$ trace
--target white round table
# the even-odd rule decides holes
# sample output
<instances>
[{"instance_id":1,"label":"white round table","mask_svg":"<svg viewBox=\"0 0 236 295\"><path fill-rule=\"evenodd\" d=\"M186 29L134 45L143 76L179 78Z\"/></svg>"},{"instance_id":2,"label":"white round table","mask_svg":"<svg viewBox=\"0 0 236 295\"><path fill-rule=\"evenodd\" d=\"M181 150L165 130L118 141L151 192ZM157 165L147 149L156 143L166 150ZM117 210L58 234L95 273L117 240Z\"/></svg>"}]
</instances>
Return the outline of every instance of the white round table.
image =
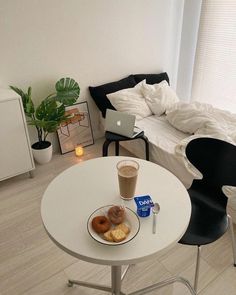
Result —
<instances>
[{"instance_id":1,"label":"white round table","mask_svg":"<svg viewBox=\"0 0 236 295\"><path fill-rule=\"evenodd\" d=\"M69 281L71 285L75 283L86 286L112 292L112 294L123 294L121 291L121 266L126 265L135 264L152 257L159 251L179 241L186 230L188 225L191 213L191 205L189 196L183 184L170 172L154 163L139 159L134 158L140 165L138 179L136 189L136 195L150 195L153 201L160 203L160 211L157 216L157 230L156 234L152 234L152 216L140 218L140 230L136 237L127 243L120 245L112 246L100 244L89 235L87 228L87 220L91 213L102 206L114 204L121 204L121 199L119 197L119 189L116 165L119 160L130 158L128 157L102 157L82 162L66 170L59 175L50 183L43 196L41 207L41 214L44 226L51 239L62 249L73 256L85 261L97 264L110 265L112 272L112 286L108 287L76 281ZM125 205L136 212L136 205L133 199L130 201L124 201Z\"/></svg>"}]
</instances>

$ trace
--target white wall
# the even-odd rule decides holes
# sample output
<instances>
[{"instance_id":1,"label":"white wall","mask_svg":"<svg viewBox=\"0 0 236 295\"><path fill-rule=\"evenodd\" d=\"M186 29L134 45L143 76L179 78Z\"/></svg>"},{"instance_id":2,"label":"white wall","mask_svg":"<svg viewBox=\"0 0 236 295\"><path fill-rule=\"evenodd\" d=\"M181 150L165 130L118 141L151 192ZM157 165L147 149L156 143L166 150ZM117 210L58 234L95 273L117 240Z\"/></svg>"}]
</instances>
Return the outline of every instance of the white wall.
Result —
<instances>
[{"instance_id":1,"label":"white wall","mask_svg":"<svg viewBox=\"0 0 236 295\"><path fill-rule=\"evenodd\" d=\"M25 88L30 84L33 88L33 98L37 103L51 92L57 79L65 76L69 76L77 80L81 88L80 100L88 100L95 137L100 135L98 128L98 114L97 109L90 97L87 89L89 85L97 85L122 78L132 73L157 73L161 71L167 71L172 82L172 86L176 84L176 76L178 65L178 52L182 20L183 0L48 0L14 0L14 1L0 1L0 31L1 41L0 64L0 86L5 87L10 84Z\"/></svg>"}]
</instances>

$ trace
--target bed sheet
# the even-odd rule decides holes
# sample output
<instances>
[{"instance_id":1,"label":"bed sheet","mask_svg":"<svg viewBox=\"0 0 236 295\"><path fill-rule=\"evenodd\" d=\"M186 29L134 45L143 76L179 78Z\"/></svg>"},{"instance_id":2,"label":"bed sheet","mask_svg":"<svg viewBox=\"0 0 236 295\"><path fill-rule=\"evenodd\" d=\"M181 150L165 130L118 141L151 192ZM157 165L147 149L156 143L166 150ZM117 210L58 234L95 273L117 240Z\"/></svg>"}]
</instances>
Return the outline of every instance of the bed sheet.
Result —
<instances>
[{"instance_id":1,"label":"bed sheet","mask_svg":"<svg viewBox=\"0 0 236 295\"><path fill-rule=\"evenodd\" d=\"M158 164L167 169L179 178L186 188L190 187L193 180L193 176L189 173L183 163L182 158L175 153L175 148L178 143L183 139L189 136L189 135L179 131L169 124L167 120L165 115L160 117L153 115L145 118L136 122L136 126L142 129L149 140L150 146L150 160ZM141 140L139 145L136 141L126 141L119 144L128 150L135 155L142 158L145 153L144 149L144 145Z\"/></svg>"}]
</instances>

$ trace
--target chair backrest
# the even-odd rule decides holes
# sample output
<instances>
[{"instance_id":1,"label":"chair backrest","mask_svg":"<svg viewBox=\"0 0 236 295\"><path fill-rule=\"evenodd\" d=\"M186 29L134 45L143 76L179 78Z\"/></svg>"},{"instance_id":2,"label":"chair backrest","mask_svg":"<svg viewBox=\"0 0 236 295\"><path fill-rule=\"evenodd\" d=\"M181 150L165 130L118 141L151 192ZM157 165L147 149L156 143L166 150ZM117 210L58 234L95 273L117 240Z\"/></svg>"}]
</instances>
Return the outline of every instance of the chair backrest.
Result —
<instances>
[{"instance_id":1,"label":"chair backrest","mask_svg":"<svg viewBox=\"0 0 236 295\"><path fill-rule=\"evenodd\" d=\"M221 189L223 185L236 186L236 146L225 141L213 138L209 138L198 138L193 140L187 145L186 150L186 155L188 159L203 175L203 179L199 181L194 180L194 183L201 183L209 187Z\"/></svg>"}]
</instances>

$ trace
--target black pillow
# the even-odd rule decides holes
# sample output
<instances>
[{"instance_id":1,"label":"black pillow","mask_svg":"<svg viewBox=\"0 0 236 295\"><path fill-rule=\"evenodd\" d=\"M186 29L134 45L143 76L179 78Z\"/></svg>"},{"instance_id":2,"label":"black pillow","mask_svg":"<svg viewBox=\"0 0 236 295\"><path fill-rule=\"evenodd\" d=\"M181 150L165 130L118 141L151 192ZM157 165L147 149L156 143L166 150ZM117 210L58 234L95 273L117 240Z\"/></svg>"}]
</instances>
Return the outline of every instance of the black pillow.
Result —
<instances>
[{"instance_id":1,"label":"black pillow","mask_svg":"<svg viewBox=\"0 0 236 295\"><path fill-rule=\"evenodd\" d=\"M159 83L164 80L166 80L168 83L169 85L169 78L167 73L165 72L158 74L137 74L133 75L136 82L137 83L141 82L142 80L146 79L146 83L149 84L154 84Z\"/></svg>"},{"instance_id":2,"label":"black pillow","mask_svg":"<svg viewBox=\"0 0 236 295\"><path fill-rule=\"evenodd\" d=\"M95 103L101 112L103 117L105 118L107 108L114 110L116 110L109 100L106 95L126 88L131 88L135 86L136 84L133 75L131 75L123 79L113 82L94 87L90 86L89 89L91 95L95 102Z\"/></svg>"}]
</instances>

